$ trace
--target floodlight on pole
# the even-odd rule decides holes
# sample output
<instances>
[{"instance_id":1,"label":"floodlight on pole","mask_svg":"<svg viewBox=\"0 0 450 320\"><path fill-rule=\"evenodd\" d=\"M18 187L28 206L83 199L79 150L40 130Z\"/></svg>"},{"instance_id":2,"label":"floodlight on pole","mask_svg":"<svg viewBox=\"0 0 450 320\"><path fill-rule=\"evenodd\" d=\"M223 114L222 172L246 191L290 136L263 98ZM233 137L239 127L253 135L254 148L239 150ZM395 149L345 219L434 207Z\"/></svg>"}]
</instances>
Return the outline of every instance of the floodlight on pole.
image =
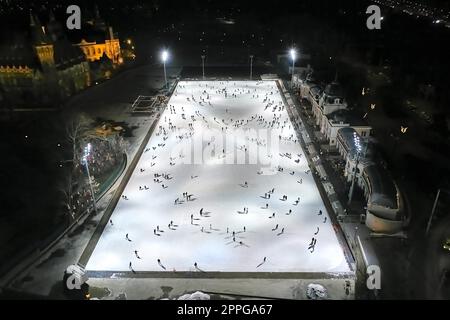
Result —
<instances>
[{"instance_id":1,"label":"floodlight on pole","mask_svg":"<svg viewBox=\"0 0 450 320\"><path fill-rule=\"evenodd\" d=\"M83 156L81 160L82 163L86 168L91 194L92 199L94 208L96 214L98 213L96 203L94 191L92 184L91 176L90 175L89 166L88 161L89 163L89 158L91 155L92 147L91 143L88 143L86 147L84 148L84 152Z\"/></svg>"},{"instance_id":2,"label":"floodlight on pole","mask_svg":"<svg viewBox=\"0 0 450 320\"><path fill-rule=\"evenodd\" d=\"M162 61L165 62L167 61L168 57L168 53L165 49L162 53Z\"/></svg>"},{"instance_id":3,"label":"floodlight on pole","mask_svg":"<svg viewBox=\"0 0 450 320\"><path fill-rule=\"evenodd\" d=\"M296 53L295 49L291 49L290 51L290 55L292 60L295 61L296 57Z\"/></svg>"},{"instance_id":4,"label":"floodlight on pole","mask_svg":"<svg viewBox=\"0 0 450 320\"><path fill-rule=\"evenodd\" d=\"M167 83L166 66L166 62L168 58L169 55L167 50L164 50L162 53L161 57L163 62L164 73L165 85L166 90L167 88Z\"/></svg>"},{"instance_id":5,"label":"floodlight on pole","mask_svg":"<svg viewBox=\"0 0 450 320\"><path fill-rule=\"evenodd\" d=\"M290 56L292 60L292 72L291 81L293 87L294 73L295 66L296 54L296 50L292 48L290 51Z\"/></svg>"}]
</instances>

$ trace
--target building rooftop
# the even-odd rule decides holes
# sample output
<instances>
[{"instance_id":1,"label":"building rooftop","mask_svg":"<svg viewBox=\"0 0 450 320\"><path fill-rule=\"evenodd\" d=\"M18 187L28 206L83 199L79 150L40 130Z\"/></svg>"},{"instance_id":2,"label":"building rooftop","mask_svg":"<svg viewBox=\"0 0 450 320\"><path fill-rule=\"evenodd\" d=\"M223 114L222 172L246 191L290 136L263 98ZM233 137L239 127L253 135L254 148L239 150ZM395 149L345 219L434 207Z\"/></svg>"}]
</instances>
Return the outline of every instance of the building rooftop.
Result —
<instances>
[{"instance_id":1,"label":"building rooftop","mask_svg":"<svg viewBox=\"0 0 450 320\"><path fill-rule=\"evenodd\" d=\"M341 109L336 111L335 111L327 115L328 120L337 123L347 123L353 126L368 126L368 124L366 120L354 114L355 113L346 109Z\"/></svg>"},{"instance_id":2,"label":"building rooftop","mask_svg":"<svg viewBox=\"0 0 450 320\"><path fill-rule=\"evenodd\" d=\"M310 91L311 93L314 97L319 96L320 96L322 92L322 88L318 85L315 85L310 88Z\"/></svg>"},{"instance_id":3,"label":"building rooftop","mask_svg":"<svg viewBox=\"0 0 450 320\"><path fill-rule=\"evenodd\" d=\"M342 87L338 82L334 81L333 82L327 85L324 91L324 94L331 97L336 97L343 98L344 96L343 88Z\"/></svg>"},{"instance_id":4,"label":"building rooftop","mask_svg":"<svg viewBox=\"0 0 450 320\"><path fill-rule=\"evenodd\" d=\"M381 166L374 164L367 166L363 169L366 178L369 180L371 192L370 199L371 197L371 203L377 205L394 209L398 209L397 198L397 189L392 179L386 170Z\"/></svg>"}]
</instances>

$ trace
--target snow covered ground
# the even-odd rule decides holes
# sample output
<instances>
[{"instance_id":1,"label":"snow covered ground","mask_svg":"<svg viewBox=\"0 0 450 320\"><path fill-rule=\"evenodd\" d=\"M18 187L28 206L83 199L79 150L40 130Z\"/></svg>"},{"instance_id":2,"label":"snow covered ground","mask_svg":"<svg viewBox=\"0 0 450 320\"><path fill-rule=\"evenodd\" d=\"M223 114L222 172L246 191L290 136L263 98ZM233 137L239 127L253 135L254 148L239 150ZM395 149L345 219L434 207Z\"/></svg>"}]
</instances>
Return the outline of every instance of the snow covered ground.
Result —
<instances>
[{"instance_id":1,"label":"snow covered ground","mask_svg":"<svg viewBox=\"0 0 450 320\"><path fill-rule=\"evenodd\" d=\"M136 271L174 271L265 272L349 272L350 270L306 161L303 150L298 142L275 81L180 81L157 128L139 162L111 218L94 250L86 267L90 271L127 271L131 268ZM309 249L313 237L316 241L315 247ZM191 201L182 195L187 192ZM266 194L274 188L274 194Z\"/></svg>"}]
</instances>

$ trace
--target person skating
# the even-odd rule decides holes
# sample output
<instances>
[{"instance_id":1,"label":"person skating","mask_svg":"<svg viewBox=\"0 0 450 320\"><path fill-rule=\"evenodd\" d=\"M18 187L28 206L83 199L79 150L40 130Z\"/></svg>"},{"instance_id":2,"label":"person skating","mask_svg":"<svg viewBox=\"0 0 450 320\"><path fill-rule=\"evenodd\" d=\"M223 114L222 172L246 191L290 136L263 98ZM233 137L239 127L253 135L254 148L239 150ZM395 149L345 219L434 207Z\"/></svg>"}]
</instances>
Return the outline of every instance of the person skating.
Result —
<instances>
[{"instance_id":1,"label":"person skating","mask_svg":"<svg viewBox=\"0 0 450 320\"><path fill-rule=\"evenodd\" d=\"M164 269L165 271L166 269L167 268L163 265L162 264L160 260L161 259L157 259L157 261L160 267Z\"/></svg>"}]
</instances>

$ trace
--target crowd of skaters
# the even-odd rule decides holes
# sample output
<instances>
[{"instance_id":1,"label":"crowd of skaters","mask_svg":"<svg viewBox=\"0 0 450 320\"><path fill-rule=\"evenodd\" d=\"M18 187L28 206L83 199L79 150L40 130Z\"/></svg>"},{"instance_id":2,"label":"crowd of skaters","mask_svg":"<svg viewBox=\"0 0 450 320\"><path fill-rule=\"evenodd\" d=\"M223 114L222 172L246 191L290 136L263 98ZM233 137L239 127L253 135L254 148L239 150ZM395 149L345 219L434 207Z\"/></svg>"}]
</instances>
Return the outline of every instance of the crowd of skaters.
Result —
<instances>
[{"instance_id":1,"label":"crowd of skaters","mask_svg":"<svg viewBox=\"0 0 450 320\"><path fill-rule=\"evenodd\" d=\"M246 119L223 119L216 117L209 121L198 109L193 115L187 116L183 107L181 107L181 114L177 115L177 108L172 105L168 105L171 117L165 116L163 124L159 126L155 136L161 136L165 142L169 137L170 133L174 133L178 142L192 138L196 131L194 122L198 121L203 122L209 129L213 122L220 126L221 130L226 132L229 127L249 129L245 126L255 121L261 128L274 128L282 130L278 140L286 142L298 143L294 133L284 137L283 132L285 128L291 129L291 125L287 118L282 122L281 114L284 110L284 105L281 100L275 100L273 91L269 92L264 96L260 97L256 89L252 90L247 87L232 88L228 83L219 82L218 86L207 84L199 84L206 87L197 97L193 93L185 99L189 102L194 102L200 107L214 107L212 93L220 95L227 99L234 99L244 94L252 94L252 99L261 99L265 110L273 113L271 120L267 120L262 114L256 114ZM198 222L208 214L201 208L197 215L190 213L190 219L191 225L200 227L200 232L209 233L215 229L209 223L209 229L194 222ZM243 241L235 238L240 234L247 231L245 225L240 231L232 230L227 225L225 240L229 238L240 246L246 245ZM153 182L159 184L164 188L169 187L161 182L165 180L171 180L170 174L164 173L154 173ZM174 205L182 204L191 201L193 194L184 191L182 195L174 200ZM180 116L186 123L186 127L177 127L172 122L171 116ZM319 226L307 248L312 253L314 252L319 231ZM267 143L264 139L252 138L246 136L247 141L259 145L263 145ZM271 231L277 231L277 237L285 234L286 226L277 225ZM300 153L295 160L290 152L279 155L299 163L301 159ZM165 232L157 225L153 235L161 237ZM270 200L276 189L272 189L265 193L263 198ZM165 143L160 143L155 146L146 149L145 152L165 147ZM185 89L185 86L180 84L174 92L175 97L179 94L178 89ZM170 221L167 229L175 231L174 222ZM176 165L177 158L170 158L170 166ZM249 188L249 182L245 181L239 185L245 188ZM151 189L147 185L139 186L140 191ZM278 200L287 201L288 195L282 195ZM157 161L157 156L153 155L151 168ZM247 152L247 147L246 145L237 147L241 150ZM268 257L264 257L263 261L255 267L259 267L266 262ZM248 215L249 207L244 207L242 212ZM283 167L278 166L277 170L281 173L285 172ZM291 208L286 211L286 215L290 215L294 212ZM300 196L292 205L297 206L300 202ZM158 258L158 263L162 269L167 270ZM275 220L276 211L268 217ZM136 250L135 250L135 258L142 259ZM289 171L289 175L296 175L296 171ZM123 200L129 200L126 195L122 195ZM296 181L301 184L303 181L303 177ZM140 168L141 173L145 172L146 168ZM265 203L265 208L269 209L269 203ZM131 241L127 233L126 237L127 241ZM197 261L193 266L198 269ZM308 174L311 170L307 170L304 174ZM199 176L191 176L192 180ZM326 216L322 223L326 223ZM133 265L130 261L130 270ZM208 144L214 143L213 139ZM221 152L225 154L225 148ZM318 215L322 215L321 209Z\"/></svg>"}]
</instances>

